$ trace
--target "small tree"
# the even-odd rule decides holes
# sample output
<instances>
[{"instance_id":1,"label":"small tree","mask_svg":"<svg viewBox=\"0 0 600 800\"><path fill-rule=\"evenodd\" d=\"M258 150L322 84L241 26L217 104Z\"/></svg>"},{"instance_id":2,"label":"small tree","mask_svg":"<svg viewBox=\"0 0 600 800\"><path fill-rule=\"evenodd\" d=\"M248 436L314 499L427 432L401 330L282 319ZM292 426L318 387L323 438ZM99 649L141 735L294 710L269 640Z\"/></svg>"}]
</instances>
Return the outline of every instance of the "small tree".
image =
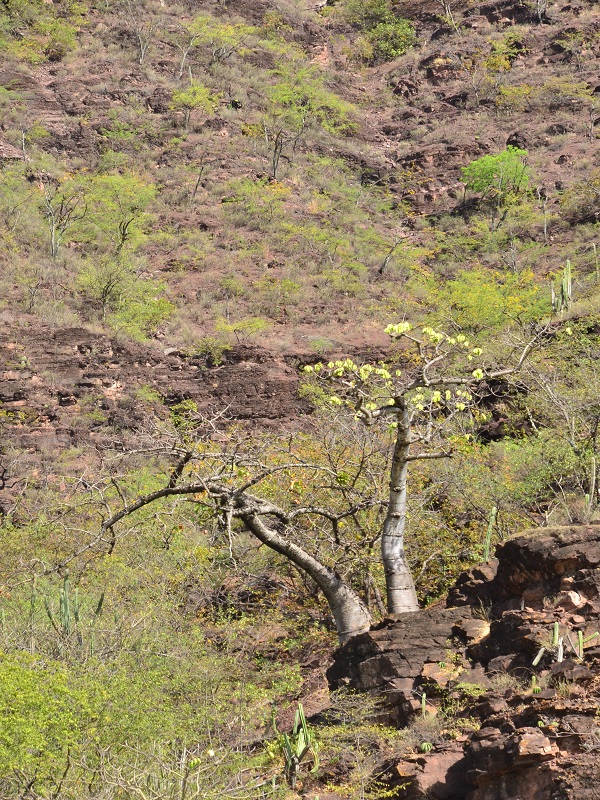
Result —
<instances>
[{"instance_id":1,"label":"small tree","mask_svg":"<svg viewBox=\"0 0 600 800\"><path fill-rule=\"evenodd\" d=\"M89 223L94 227L96 240L100 230L106 239L103 244L101 239L98 243L111 250L117 255L124 249L135 250L144 238L144 224L148 218L147 208L156 195L156 187L135 173L125 172L92 176L85 184L86 193L89 209Z\"/></svg>"},{"instance_id":2,"label":"small tree","mask_svg":"<svg viewBox=\"0 0 600 800\"><path fill-rule=\"evenodd\" d=\"M509 207L521 195L527 191L529 184L529 169L526 162L527 151L509 145L504 151L494 155L487 155L472 162L467 166L462 168L462 180L467 190L475 192L481 195L481 201L489 205L491 213L491 226L494 231L505 218Z\"/></svg>"},{"instance_id":3,"label":"small tree","mask_svg":"<svg viewBox=\"0 0 600 800\"><path fill-rule=\"evenodd\" d=\"M208 114L214 113L219 103L219 96L212 94L208 88L198 83L193 82L186 89L174 91L170 108L177 111L183 111L184 115L184 126L187 131L191 114L194 110L201 110Z\"/></svg>"},{"instance_id":4,"label":"small tree","mask_svg":"<svg viewBox=\"0 0 600 800\"><path fill-rule=\"evenodd\" d=\"M327 598L341 642L369 628L371 616L361 597L341 572L342 563L357 541L343 543L342 525L356 519L359 533L373 544L380 539L388 596L388 612L396 614L417 610L418 606L413 578L404 554L409 465L416 460L449 457L454 437L471 427L477 389L488 380L507 376L522 366L538 337L522 348L514 366L496 370L472 366L483 354L462 336L452 337L427 327L415 334L408 323L388 326L387 334L409 346L411 353L404 352L405 373L382 364L357 365L349 359L306 368L304 372L326 386L325 397L331 407L347 407L368 426L380 421L392 427L395 441L389 471L390 477L387 510L381 535L358 521L366 509L380 506L381 498L364 486L364 466L375 456L375 450L363 450L356 473L349 467L313 464L287 451L277 463L267 464L235 445L230 455L208 443L190 442L170 447L178 461L163 486L124 505L104 520L101 537L115 543L114 527L126 517L163 498L186 496L217 513L229 537L236 522L263 544L283 556L312 579ZM278 473L290 480L288 495L302 482L293 476L323 475L321 493L310 492L307 498L273 498L272 483ZM327 564L327 546L342 553L343 558L334 565Z\"/></svg>"},{"instance_id":5,"label":"small tree","mask_svg":"<svg viewBox=\"0 0 600 800\"><path fill-rule=\"evenodd\" d=\"M409 345L412 353L406 360L410 367L405 371L390 369L387 365L357 364L347 359L307 369L336 388L337 392L328 396L329 404L346 405L368 426L380 420L389 422L395 430L395 442L390 468L389 501L381 539L382 562L385 570L388 613L399 614L416 610L418 605L414 582L405 555L404 542L407 514L407 481L410 464L416 460L446 458L451 455L453 437L472 427L472 414L478 388L486 381L508 375L521 367L533 346L534 340L525 346L515 366L498 370L489 370L484 367L472 368L473 362L482 356L481 348L472 347L464 335L451 336L426 326L417 334L407 322L386 327L388 335Z\"/></svg>"},{"instance_id":6,"label":"small tree","mask_svg":"<svg viewBox=\"0 0 600 800\"><path fill-rule=\"evenodd\" d=\"M284 151L294 150L308 129L312 127L336 135L348 133L356 127L353 119L354 111L353 107L325 87L322 78L313 67L286 65L277 69L274 74L279 78L278 82L267 90L269 105L259 125L247 127L248 134L264 137L271 150L271 178L276 179L279 166Z\"/></svg>"},{"instance_id":7,"label":"small tree","mask_svg":"<svg viewBox=\"0 0 600 800\"><path fill-rule=\"evenodd\" d=\"M246 40L257 30L253 27L242 24L231 24L222 22L206 14L201 14L185 25L175 39L175 45L181 53L181 58L178 77L182 77L189 54L197 47L204 47L209 49L210 55L210 66L226 61L235 53L242 49Z\"/></svg>"},{"instance_id":8,"label":"small tree","mask_svg":"<svg viewBox=\"0 0 600 800\"><path fill-rule=\"evenodd\" d=\"M146 0L124 0L121 12L124 24L135 41L137 49L137 63L142 66L146 58L148 51L158 32L164 24L164 17L161 12L161 7L165 4L161 2L159 7Z\"/></svg>"},{"instance_id":9,"label":"small tree","mask_svg":"<svg viewBox=\"0 0 600 800\"><path fill-rule=\"evenodd\" d=\"M68 230L84 219L87 213L87 204L84 191L81 187L69 179L63 182L49 180L42 178L39 185L42 196L42 212L46 219L48 227L50 256L53 260L57 257L59 249Z\"/></svg>"}]
</instances>

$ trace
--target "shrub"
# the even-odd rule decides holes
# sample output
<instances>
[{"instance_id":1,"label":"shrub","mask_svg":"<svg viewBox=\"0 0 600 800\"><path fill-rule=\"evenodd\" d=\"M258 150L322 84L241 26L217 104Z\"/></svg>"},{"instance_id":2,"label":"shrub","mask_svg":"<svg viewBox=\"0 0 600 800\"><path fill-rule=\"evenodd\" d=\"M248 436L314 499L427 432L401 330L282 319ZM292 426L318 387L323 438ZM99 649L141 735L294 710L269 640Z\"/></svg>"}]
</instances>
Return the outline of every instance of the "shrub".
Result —
<instances>
[{"instance_id":1,"label":"shrub","mask_svg":"<svg viewBox=\"0 0 600 800\"><path fill-rule=\"evenodd\" d=\"M564 194L561 200L561 208L569 221L573 223L596 220L600 214L600 170L595 170L587 178L572 185Z\"/></svg>"},{"instance_id":2,"label":"shrub","mask_svg":"<svg viewBox=\"0 0 600 800\"><path fill-rule=\"evenodd\" d=\"M172 102L170 108L177 111L183 111L184 115L184 126L187 131L192 110L200 110L207 114L212 114L218 106L219 100L219 96L212 94L208 88L198 83L192 83L189 87L183 90L174 91L172 97Z\"/></svg>"},{"instance_id":3,"label":"shrub","mask_svg":"<svg viewBox=\"0 0 600 800\"><path fill-rule=\"evenodd\" d=\"M355 56L360 60L371 62L390 61L402 55L415 43L415 32L414 27L410 21L399 17L393 13L389 0L347 0L342 10L342 14L348 23L362 31L363 35L356 43Z\"/></svg>"},{"instance_id":4,"label":"shrub","mask_svg":"<svg viewBox=\"0 0 600 800\"><path fill-rule=\"evenodd\" d=\"M503 196L509 194L522 192L527 188L529 179L529 171L524 161L528 154L527 151L511 146L497 154L484 156L472 162L467 166L462 168L462 179L467 189L482 194L485 198Z\"/></svg>"},{"instance_id":5,"label":"shrub","mask_svg":"<svg viewBox=\"0 0 600 800\"><path fill-rule=\"evenodd\" d=\"M388 0L346 0L342 10L342 14L348 23L362 30L368 30L374 28L380 24L388 22L393 15Z\"/></svg>"},{"instance_id":6,"label":"shrub","mask_svg":"<svg viewBox=\"0 0 600 800\"><path fill-rule=\"evenodd\" d=\"M398 18L393 21L380 23L366 34L365 38L372 48L374 58L378 61L390 61L404 54L415 42L415 31L411 22L405 19Z\"/></svg>"},{"instance_id":7,"label":"shrub","mask_svg":"<svg viewBox=\"0 0 600 800\"><path fill-rule=\"evenodd\" d=\"M496 230L505 218L510 206L516 202L519 197L527 191L529 183L529 168L525 162L528 152L510 145L503 151L497 154L483 156L462 169L462 179L467 189L481 194L481 202L486 204L490 212L490 225L492 230Z\"/></svg>"}]
</instances>

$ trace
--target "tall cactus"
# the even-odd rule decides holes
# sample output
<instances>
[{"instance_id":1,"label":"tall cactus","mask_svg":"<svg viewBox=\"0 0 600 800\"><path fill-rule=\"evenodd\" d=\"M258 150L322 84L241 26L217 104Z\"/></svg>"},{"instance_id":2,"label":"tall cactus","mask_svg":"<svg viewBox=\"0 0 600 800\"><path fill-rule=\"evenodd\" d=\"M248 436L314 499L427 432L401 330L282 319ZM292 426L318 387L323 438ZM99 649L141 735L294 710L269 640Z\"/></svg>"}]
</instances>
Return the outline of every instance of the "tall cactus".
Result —
<instances>
[{"instance_id":1,"label":"tall cactus","mask_svg":"<svg viewBox=\"0 0 600 800\"><path fill-rule=\"evenodd\" d=\"M558 293L555 292L554 282L551 283L552 307L554 313L562 314L570 308L572 296L572 275L571 262L567 259L563 273Z\"/></svg>"},{"instance_id":2,"label":"tall cactus","mask_svg":"<svg viewBox=\"0 0 600 800\"><path fill-rule=\"evenodd\" d=\"M488 526L484 543L484 551L483 558L485 563L489 563L490 558L491 544L493 529L496 519L498 510L496 506L493 506L491 510L488 522Z\"/></svg>"},{"instance_id":3,"label":"tall cactus","mask_svg":"<svg viewBox=\"0 0 600 800\"><path fill-rule=\"evenodd\" d=\"M69 583L69 570L66 570L63 585L60 591L60 621L64 635L67 637L71 634L71 624L72 620L71 613L69 595L70 584Z\"/></svg>"},{"instance_id":4,"label":"tall cactus","mask_svg":"<svg viewBox=\"0 0 600 800\"><path fill-rule=\"evenodd\" d=\"M594 455L592 455L590 469L589 491L585 496L585 508L586 516L590 516L595 508L596 500L596 459Z\"/></svg>"},{"instance_id":5,"label":"tall cactus","mask_svg":"<svg viewBox=\"0 0 600 800\"><path fill-rule=\"evenodd\" d=\"M78 645L82 648L84 643L81 622L81 613L78 588L76 588L71 599L69 571L66 569L63 581L63 585L59 591L59 611L58 620L54 617L48 598L43 599L47 615L53 627L59 638L59 648L62 648L62 644L71 640L74 633ZM105 593L103 592L100 597L92 616L90 624L91 631L90 644L90 653L92 656L95 648L95 624L102 611Z\"/></svg>"}]
</instances>

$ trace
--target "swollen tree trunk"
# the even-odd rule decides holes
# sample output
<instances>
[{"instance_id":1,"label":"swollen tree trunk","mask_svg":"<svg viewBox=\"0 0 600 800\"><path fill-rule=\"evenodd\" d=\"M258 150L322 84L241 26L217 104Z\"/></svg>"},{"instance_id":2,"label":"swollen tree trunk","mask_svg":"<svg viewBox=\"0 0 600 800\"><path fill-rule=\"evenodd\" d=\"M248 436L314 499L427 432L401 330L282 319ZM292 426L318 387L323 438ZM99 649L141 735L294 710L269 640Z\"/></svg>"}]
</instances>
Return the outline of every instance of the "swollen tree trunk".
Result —
<instances>
[{"instance_id":1,"label":"swollen tree trunk","mask_svg":"<svg viewBox=\"0 0 600 800\"><path fill-rule=\"evenodd\" d=\"M384 523L381 545L387 592L387 606L389 614L401 614L418 610L418 602L413 578L405 556L404 545L404 537L407 509L407 477L410 447L410 413L403 399L397 401L398 410L397 417L397 433L390 473L390 491L388 507Z\"/></svg>"},{"instance_id":2,"label":"swollen tree trunk","mask_svg":"<svg viewBox=\"0 0 600 800\"><path fill-rule=\"evenodd\" d=\"M267 546L285 557L309 575L325 595L334 619L340 644L343 644L353 636L369 630L371 622L370 613L358 596L335 572L317 560L296 544L285 539L270 527L257 515L250 512L240 517L247 530Z\"/></svg>"}]
</instances>

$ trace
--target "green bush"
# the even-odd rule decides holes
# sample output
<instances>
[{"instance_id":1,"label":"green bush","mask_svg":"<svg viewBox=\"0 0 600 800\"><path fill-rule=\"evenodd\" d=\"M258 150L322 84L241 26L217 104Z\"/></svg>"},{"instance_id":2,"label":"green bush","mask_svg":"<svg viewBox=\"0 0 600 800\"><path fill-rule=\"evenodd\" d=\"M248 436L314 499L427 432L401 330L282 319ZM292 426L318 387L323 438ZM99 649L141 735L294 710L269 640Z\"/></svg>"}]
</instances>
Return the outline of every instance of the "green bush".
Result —
<instances>
[{"instance_id":1,"label":"green bush","mask_svg":"<svg viewBox=\"0 0 600 800\"><path fill-rule=\"evenodd\" d=\"M467 166L462 168L462 179L468 189L474 192L480 193L485 197L503 197L510 194L517 194L527 189L529 180L529 170L525 162L528 152L512 146L508 146L505 150L499 153L486 155L472 162Z\"/></svg>"},{"instance_id":2,"label":"green bush","mask_svg":"<svg viewBox=\"0 0 600 800\"><path fill-rule=\"evenodd\" d=\"M75 3L57 6L40 0L6 0L0 9L0 50L20 60L33 64L59 60L76 47L77 27L81 21L81 7Z\"/></svg>"},{"instance_id":3,"label":"green bush","mask_svg":"<svg viewBox=\"0 0 600 800\"><path fill-rule=\"evenodd\" d=\"M21 653L0 655L0 788L4 797L14 775L17 781L19 774L27 783L30 779L40 792L64 771L69 755L76 756L85 739L92 734L100 709L101 697L94 685L89 683L86 691L81 689L63 666L46 658L37 658Z\"/></svg>"},{"instance_id":4,"label":"green bush","mask_svg":"<svg viewBox=\"0 0 600 800\"><path fill-rule=\"evenodd\" d=\"M363 32L363 36L358 40L355 54L361 60L372 62L390 61L404 54L415 42L415 32L414 27L410 21L396 16L392 10L389 0L347 0L342 9L342 14L346 21Z\"/></svg>"},{"instance_id":5,"label":"green bush","mask_svg":"<svg viewBox=\"0 0 600 800\"><path fill-rule=\"evenodd\" d=\"M214 94L205 86L198 83L194 82L185 89L173 91L171 109L177 111L182 111L184 115L184 126L187 131L192 111L199 110L209 115L214 113L219 103L219 96Z\"/></svg>"},{"instance_id":6,"label":"green bush","mask_svg":"<svg viewBox=\"0 0 600 800\"><path fill-rule=\"evenodd\" d=\"M346 0L342 9L342 14L348 23L362 30L368 30L374 28L383 23L389 22L393 14L391 10L389 0Z\"/></svg>"},{"instance_id":7,"label":"green bush","mask_svg":"<svg viewBox=\"0 0 600 800\"><path fill-rule=\"evenodd\" d=\"M393 21L380 23L365 34L365 38L372 48L374 58L378 61L390 61L404 54L415 42L415 31L411 22L405 19L398 18Z\"/></svg>"}]
</instances>

